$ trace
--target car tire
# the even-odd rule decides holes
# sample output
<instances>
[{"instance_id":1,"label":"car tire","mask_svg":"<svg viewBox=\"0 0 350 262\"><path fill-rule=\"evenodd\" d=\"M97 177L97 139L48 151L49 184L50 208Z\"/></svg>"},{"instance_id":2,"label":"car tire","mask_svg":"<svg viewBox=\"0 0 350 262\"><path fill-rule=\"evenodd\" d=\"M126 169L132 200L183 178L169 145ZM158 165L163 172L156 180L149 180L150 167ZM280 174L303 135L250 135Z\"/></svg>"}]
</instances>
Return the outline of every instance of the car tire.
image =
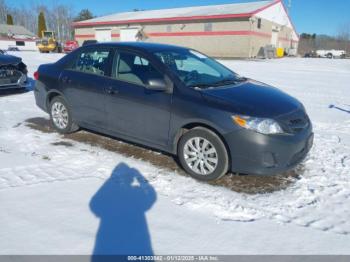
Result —
<instances>
[{"instance_id":1,"label":"car tire","mask_svg":"<svg viewBox=\"0 0 350 262\"><path fill-rule=\"evenodd\" d=\"M60 96L55 96L50 103L50 120L51 124L54 128L54 129L60 133L65 134L72 133L78 130L79 126L73 121L71 111L67 103L64 99L64 98Z\"/></svg>"},{"instance_id":2,"label":"car tire","mask_svg":"<svg viewBox=\"0 0 350 262\"><path fill-rule=\"evenodd\" d=\"M229 164L229 159L226 146L217 134L210 130L202 127L198 127L190 130L181 137L178 144L178 158L183 168L189 175L198 180L207 181L216 180L222 177L228 172Z\"/></svg>"}]
</instances>

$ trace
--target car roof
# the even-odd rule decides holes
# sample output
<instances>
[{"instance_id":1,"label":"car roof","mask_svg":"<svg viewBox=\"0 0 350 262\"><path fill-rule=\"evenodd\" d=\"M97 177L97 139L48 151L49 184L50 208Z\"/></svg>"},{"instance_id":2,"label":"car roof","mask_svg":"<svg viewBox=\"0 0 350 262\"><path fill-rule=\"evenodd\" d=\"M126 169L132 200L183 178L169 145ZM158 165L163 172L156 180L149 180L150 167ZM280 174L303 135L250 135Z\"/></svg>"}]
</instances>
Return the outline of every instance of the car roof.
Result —
<instances>
[{"instance_id":1,"label":"car roof","mask_svg":"<svg viewBox=\"0 0 350 262\"><path fill-rule=\"evenodd\" d=\"M103 46L124 47L122 48L137 50L146 52L150 52L165 51L188 50L188 48L174 45L163 44L159 43L139 42L108 42L104 43L98 43L88 46Z\"/></svg>"}]
</instances>

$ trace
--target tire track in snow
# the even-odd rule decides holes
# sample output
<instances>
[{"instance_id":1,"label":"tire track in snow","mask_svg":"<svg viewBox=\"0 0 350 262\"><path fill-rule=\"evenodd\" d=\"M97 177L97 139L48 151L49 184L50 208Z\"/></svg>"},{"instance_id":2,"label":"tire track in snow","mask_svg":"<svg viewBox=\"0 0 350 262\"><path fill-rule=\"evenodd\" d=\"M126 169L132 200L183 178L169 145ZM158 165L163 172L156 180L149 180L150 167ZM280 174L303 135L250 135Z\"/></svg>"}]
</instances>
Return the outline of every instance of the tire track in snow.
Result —
<instances>
[{"instance_id":1,"label":"tire track in snow","mask_svg":"<svg viewBox=\"0 0 350 262\"><path fill-rule=\"evenodd\" d=\"M66 167L60 165L50 164L41 164L39 165L34 165L24 166L16 168L10 168L0 169L0 190L16 187L21 187L31 185L61 181L77 180L85 178L101 178L99 171L92 170L83 172L78 168L74 169L72 166Z\"/></svg>"},{"instance_id":2,"label":"tire track in snow","mask_svg":"<svg viewBox=\"0 0 350 262\"><path fill-rule=\"evenodd\" d=\"M253 221L264 217L283 223L292 223L305 227L342 234L350 234L349 216L350 210L348 204L350 193L350 168L348 160L350 148L334 134L334 130L346 133L349 129L341 125L329 126L322 124L316 125L315 146L310 155L303 165L299 167L299 177L284 190L270 193L253 195L243 194L207 184L198 182L188 177L180 176L169 170L165 170L136 159L128 157L80 142L72 142L73 147L55 146L50 144L62 140L61 136L55 133L45 133L31 129L23 125L12 128L10 133L7 128L0 130L0 134L11 153L15 157L21 154L40 160L42 164L34 165L27 165L11 168L0 168L0 190L17 187L62 181L77 180L91 177L105 179L118 162L126 162L131 166L140 170L160 194L167 196L176 204L215 216L220 220ZM13 103L22 102L19 96ZM50 160L43 161L42 156L47 156Z\"/></svg>"}]
</instances>

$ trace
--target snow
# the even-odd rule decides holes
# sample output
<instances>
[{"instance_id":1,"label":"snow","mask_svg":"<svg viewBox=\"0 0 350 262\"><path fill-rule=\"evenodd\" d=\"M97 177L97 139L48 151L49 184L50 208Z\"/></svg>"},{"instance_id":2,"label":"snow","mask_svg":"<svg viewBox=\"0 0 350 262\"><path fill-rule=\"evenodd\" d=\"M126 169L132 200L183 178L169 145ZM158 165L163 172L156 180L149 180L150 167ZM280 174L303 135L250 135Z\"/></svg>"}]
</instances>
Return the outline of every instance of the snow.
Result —
<instances>
[{"instance_id":1,"label":"snow","mask_svg":"<svg viewBox=\"0 0 350 262\"><path fill-rule=\"evenodd\" d=\"M35 117L48 118L46 114L36 107L32 92L4 96L0 97L0 190L1 211L0 224L0 254L74 254L143 252L160 254L350 254L350 96L350 60L342 60L285 58L278 60L243 61L235 60L221 62L240 74L277 86L303 102L314 124L315 145L305 162L296 169L297 176L280 176L274 181L282 181L286 185L261 193L249 193L195 181L178 170L174 171L122 153L107 150L97 146L64 137L56 133L33 130L24 121ZM17 52L29 67L29 76L33 74L39 64L53 62L63 55ZM127 240L133 240L137 245L122 245ZM53 144L62 141L69 142L71 146ZM257 182L270 181L266 178L254 178ZM159 157L158 153L149 152L155 157ZM232 176L232 180L241 178ZM247 183L245 187L254 186Z\"/></svg>"}]
</instances>

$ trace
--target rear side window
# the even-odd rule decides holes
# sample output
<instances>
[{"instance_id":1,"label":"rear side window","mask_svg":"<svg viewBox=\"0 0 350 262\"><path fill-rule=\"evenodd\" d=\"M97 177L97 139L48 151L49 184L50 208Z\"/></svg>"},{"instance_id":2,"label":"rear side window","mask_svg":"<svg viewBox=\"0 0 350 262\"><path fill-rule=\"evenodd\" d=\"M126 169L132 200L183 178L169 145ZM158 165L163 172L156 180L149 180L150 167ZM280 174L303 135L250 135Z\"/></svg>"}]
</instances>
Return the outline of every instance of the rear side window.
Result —
<instances>
[{"instance_id":1,"label":"rear side window","mask_svg":"<svg viewBox=\"0 0 350 262\"><path fill-rule=\"evenodd\" d=\"M158 71L150 62L150 61L145 58L133 53L127 52L121 52L116 54L116 55L113 67L112 77L122 81L133 83L139 85L143 85L143 86L148 84L149 80L154 79L162 79L164 78L163 74Z\"/></svg>"},{"instance_id":2,"label":"rear side window","mask_svg":"<svg viewBox=\"0 0 350 262\"><path fill-rule=\"evenodd\" d=\"M92 49L88 49L88 50L81 52L71 66L71 69L79 71L86 73L89 73L103 76L107 75L108 58L110 53L110 50L106 49L100 50Z\"/></svg>"}]
</instances>

